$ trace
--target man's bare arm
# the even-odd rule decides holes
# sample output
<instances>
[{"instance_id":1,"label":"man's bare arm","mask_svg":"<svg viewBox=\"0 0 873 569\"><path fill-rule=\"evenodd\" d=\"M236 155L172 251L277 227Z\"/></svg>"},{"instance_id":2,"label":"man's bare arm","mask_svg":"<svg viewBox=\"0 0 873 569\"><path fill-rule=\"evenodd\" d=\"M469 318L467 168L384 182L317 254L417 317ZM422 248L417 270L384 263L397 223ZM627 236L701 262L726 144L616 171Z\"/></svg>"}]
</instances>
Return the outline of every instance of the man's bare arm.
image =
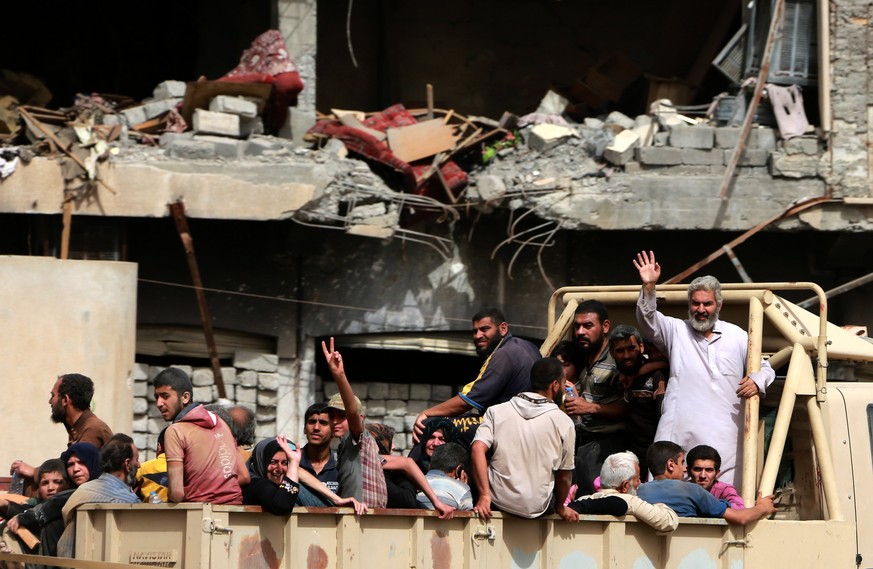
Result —
<instances>
[{"instance_id":1,"label":"man's bare arm","mask_svg":"<svg viewBox=\"0 0 873 569\"><path fill-rule=\"evenodd\" d=\"M576 397L565 400L565 407L568 415L595 415L611 419L620 419L626 416L628 411L628 405L623 401L619 401L612 403L604 404L594 403L587 401L581 397Z\"/></svg>"},{"instance_id":2,"label":"man's bare arm","mask_svg":"<svg viewBox=\"0 0 873 569\"><path fill-rule=\"evenodd\" d=\"M424 422L427 418L435 416L438 417L451 417L460 415L472 409L472 406L462 399L458 394L448 400L443 402L420 413L416 419L414 427L414 440L418 442L424 428Z\"/></svg>"}]
</instances>

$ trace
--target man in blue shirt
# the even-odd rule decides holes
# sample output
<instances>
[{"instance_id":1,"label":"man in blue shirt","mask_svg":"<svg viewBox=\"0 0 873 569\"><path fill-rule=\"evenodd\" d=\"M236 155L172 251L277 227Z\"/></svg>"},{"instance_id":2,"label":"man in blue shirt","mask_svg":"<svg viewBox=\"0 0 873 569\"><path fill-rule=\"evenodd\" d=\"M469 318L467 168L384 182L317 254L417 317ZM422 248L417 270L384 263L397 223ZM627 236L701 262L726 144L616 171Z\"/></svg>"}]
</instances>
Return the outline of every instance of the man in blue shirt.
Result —
<instances>
[{"instance_id":1,"label":"man in blue shirt","mask_svg":"<svg viewBox=\"0 0 873 569\"><path fill-rule=\"evenodd\" d=\"M651 445L647 453L647 461L654 480L641 485L637 491L640 498L652 504L663 503L675 511L679 517L699 517L722 518L731 524L745 525L771 515L777 511L773 503L773 496L761 497L760 492L754 507L741 510L729 508L727 503L717 499L697 484L683 480L686 471L685 460L685 451L677 444L667 441L657 441Z\"/></svg>"}]
</instances>

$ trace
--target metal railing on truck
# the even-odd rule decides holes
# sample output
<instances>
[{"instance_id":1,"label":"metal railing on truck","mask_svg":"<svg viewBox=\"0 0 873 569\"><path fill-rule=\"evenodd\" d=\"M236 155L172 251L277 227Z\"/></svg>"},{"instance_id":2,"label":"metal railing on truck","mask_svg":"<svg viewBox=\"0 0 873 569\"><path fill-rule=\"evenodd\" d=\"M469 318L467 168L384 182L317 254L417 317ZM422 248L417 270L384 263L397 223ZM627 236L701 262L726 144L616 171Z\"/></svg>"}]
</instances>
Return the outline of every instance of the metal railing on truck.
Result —
<instances>
[{"instance_id":1,"label":"metal railing on truck","mask_svg":"<svg viewBox=\"0 0 873 569\"><path fill-rule=\"evenodd\" d=\"M809 282L777 282L773 283L722 283L723 305L720 318L746 328L749 334L747 372L759 371L762 353L770 354L769 361L774 370L788 363L788 371L766 460L760 461L758 455L759 441L763 441L763 426L759 418L759 400L757 396L746 399L742 480L742 495L747 504L754 503L757 488L765 495L772 495L796 399L805 403L827 508L828 520L842 519L831 452L820 406L826 400L828 357L848 361L873 361L873 346L827 321L827 298L820 286ZM595 299L606 303L612 324L636 323L635 307L641 290L640 284L614 286L575 286L559 288L550 296L547 315L549 333L541 348L541 354L548 355L561 340L569 337L576 307L584 300ZM657 285L658 311L680 318L686 318L688 308L687 285ZM819 315L813 314L779 296L776 292L811 291L819 300Z\"/></svg>"}]
</instances>

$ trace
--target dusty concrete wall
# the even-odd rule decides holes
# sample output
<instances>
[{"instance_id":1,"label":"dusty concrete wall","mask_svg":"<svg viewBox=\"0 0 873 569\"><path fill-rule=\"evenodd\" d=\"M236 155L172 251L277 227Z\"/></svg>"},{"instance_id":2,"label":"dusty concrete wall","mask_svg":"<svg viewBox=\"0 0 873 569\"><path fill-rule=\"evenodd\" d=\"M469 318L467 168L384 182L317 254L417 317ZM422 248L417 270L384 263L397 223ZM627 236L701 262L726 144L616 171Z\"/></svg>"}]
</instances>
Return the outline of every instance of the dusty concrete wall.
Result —
<instances>
[{"instance_id":1,"label":"dusty concrete wall","mask_svg":"<svg viewBox=\"0 0 873 569\"><path fill-rule=\"evenodd\" d=\"M299 97L297 107L303 110L310 111L315 110L316 90L316 24L317 4L315 0L278 0L278 8L279 28L285 39L289 52L297 67L304 85L304 89Z\"/></svg>"},{"instance_id":2,"label":"dusty concrete wall","mask_svg":"<svg viewBox=\"0 0 873 569\"><path fill-rule=\"evenodd\" d=\"M873 192L873 106L873 68L870 64L873 57L873 5L867 0L840 0L830 3L831 13L830 28L831 36L830 47L831 95L833 119L832 148L833 154L833 170L830 182L838 195L853 196L870 196Z\"/></svg>"},{"instance_id":3,"label":"dusty concrete wall","mask_svg":"<svg viewBox=\"0 0 873 569\"><path fill-rule=\"evenodd\" d=\"M67 436L62 426L51 423L48 401L56 377L63 373L83 373L95 382L95 393L91 408L116 432L130 432L132 413L132 374L134 359L137 283L137 266L130 263L86 261L64 261L43 257L6 257L0 257L0 357L0 364L4 371L7 404L3 414L4 443L0 449L0 464L4 467L18 457L35 466L47 458L56 457L66 446Z\"/></svg>"}]
</instances>

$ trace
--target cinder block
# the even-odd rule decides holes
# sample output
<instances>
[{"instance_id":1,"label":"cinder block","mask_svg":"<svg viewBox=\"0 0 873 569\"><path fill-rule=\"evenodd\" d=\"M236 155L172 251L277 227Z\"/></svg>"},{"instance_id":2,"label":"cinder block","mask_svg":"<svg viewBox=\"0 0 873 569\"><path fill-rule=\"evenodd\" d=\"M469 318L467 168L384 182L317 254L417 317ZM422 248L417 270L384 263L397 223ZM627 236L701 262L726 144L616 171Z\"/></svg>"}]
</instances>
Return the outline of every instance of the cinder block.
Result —
<instances>
[{"instance_id":1,"label":"cinder block","mask_svg":"<svg viewBox=\"0 0 873 569\"><path fill-rule=\"evenodd\" d=\"M708 126L673 126L670 131L670 146L678 148L712 149L714 144L714 138L715 128Z\"/></svg>"},{"instance_id":2,"label":"cinder block","mask_svg":"<svg viewBox=\"0 0 873 569\"><path fill-rule=\"evenodd\" d=\"M216 157L222 157L236 160L240 158L242 154L242 149L246 142L233 138L210 135L202 135L198 134L193 137L193 142L205 143L209 144L213 147L213 151Z\"/></svg>"},{"instance_id":3,"label":"cinder block","mask_svg":"<svg viewBox=\"0 0 873 569\"><path fill-rule=\"evenodd\" d=\"M765 127L751 129L750 138L750 148L766 150L774 150L776 147L776 132L773 128Z\"/></svg>"},{"instance_id":4,"label":"cinder block","mask_svg":"<svg viewBox=\"0 0 873 569\"><path fill-rule=\"evenodd\" d=\"M257 439L271 438L277 435L276 429L276 425L275 421L271 422L266 422L262 424L258 424L255 429L256 440Z\"/></svg>"},{"instance_id":5,"label":"cinder block","mask_svg":"<svg viewBox=\"0 0 873 569\"><path fill-rule=\"evenodd\" d=\"M275 421L277 416L276 407L263 407L259 406L256 415L256 419L257 423L259 423Z\"/></svg>"},{"instance_id":6,"label":"cinder block","mask_svg":"<svg viewBox=\"0 0 873 569\"><path fill-rule=\"evenodd\" d=\"M405 400L409 398L409 385L400 383L393 383L389 384L388 393L388 399L400 399Z\"/></svg>"},{"instance_id":7,"label":"cinder block","mask_svg":"<svg viewBox=\"0 0 873 569\"><path fill-rule=\"evenodd\" d=\"M478 199L485 201L493 201L502 198L505 194L507 190L504 181L500 176L490 175L477 176L475 185L471 185L468 190L468 198L473 200Z\"/></svg>"},{"instance_id":8,"label":"cinder block","mask_svg":"<svg viewBox=\"0 0 873 569\"><path fill-rule=\"evenodd\" d=\"M370 399L366 401L368 413L371 417L378 416L383 416L387 413L386 405L386 401L382 399Z\"/></svg>"},{"instance_id":9,"label":"cinder block","mask_svg":"<svg viewBox=\"0 0 873 569\"><path fill-rule=\"evenodd\" d=\"M409 387L410 399L415 399L428 400L431 398L432 388L431 384L411 384Z\"/></svg>"},{"instance_id":10,"label":"cinder block","mask_svg":"<svg viewBox=\"0 0 873 569\"><path fill-rule=\"evenodd\" d=\"M386 416L401 416L407 414L407 406L405 400L394 399L390 399L386 401Z\"/></svg>"},{"instance_id":11,"label":"cinder block","mask_svg":"<svg viewBox=\"0 0 873 569\"><path fill-rule=\"evenodd\" d=\"M147 120L157 117L176 107L183 99L162 99L164 100L151 101L142 106Z\"/></svg>"},{"instance_id":12,"label":"cinder block","mask_svg":"<svg viewBox=\"0 0 873 569\"><path fill-rule=\"evenodd\" d=\"M256 401L259 406L270 406L275 407L278 402L278 391L273 391L261 390L257 392L257 397Z\"/></svg>"},{"instance_id":13,"label":"cinder block","mask_svg":"<svg viewBox=\"0 0 873 569\"><path fill-rule=\"evenodd\" d=\"M368 394L371 399L387 399L388 397L389 384L381 382L370 382L369 385L369 390Z\"/></svg>"},{"instance_id":14,"label":"cinder block","mask_svg":"<svg viewBox=\"0 0 873 569\"><path fill-rule=\"evenodd\" d=\"M538 124L530 129L527 142L529 147L540 152L544 152L565 142L571 137L576 135L576 131L571 128L558 125L546 124Z\"/></svg>"},{"instance_id":15,"label":"cinder block","mask_svg":"<svg viewBox=\"0 0 873 569\"><path fill-rule=\"evenodd\" d=\"M254 404L257 400L257 389L252 387L247 387L237 386L236 393L236 399L237 403L249 403Z\"/></svg>"},{"instance_id":16,"label":"cinder block","mask_svg":"<svg viewBox=\"0 0 873 569\"><path fill-rule=\"evenodd\" d=\"M606 118L605 125L614 124L618 125L624 129L633 129L635 126L635 120L618 111L611 111Z\"/></svg>"},{"instance_id":17,"label":"cinder block","mask_svg":"<svg viewBox=\"0 0 873 569\"><path fill-rule=\"evenodd\" d=\"M147 413L148 407L148 401L143 397L133 397L133 414L143 414Z\"/></svg>"},{"instance_id":18,"label":"cinder block","mask_svg":"<svg viewBox=\"0 0 873 569\"><path fill-rule=\"evenodd\" d=\"M715 144L716 148L730 149L735 147L739 139L739 136L742 129L739 127L719 127L715 129Z\"/></svg>"},{"instance_id":19,"label":"cinder block","mask_svg":"<svg viewBox=\"0 0 873 569\"><path fill-rule=\"evenodd\" d=\"M634 154L634 150L640 139L639 135L633 130L624 130L615 137L612 143L606 147L603 154L603 158L614 165L624 165L632 159Z\"/></svg>"},{"instance_id":20,"label":"cinder block","mask_svg":"<svg viewBox=\"0 0 873 569\"><path fill-rule=\"evenodd\" d=\"M242 369L264 372L278 372L278 356L274 354L269 354L244 350L237 350L234 354L234 367Z\"/></svg>"},{"instance_id":21,"label":"cinder block","mask_svg":"<svg viewBox=\"0 0 873 569\"><path fill-rule=\"evenodd\" d=\"M427 400L411 400L407 402L407 412L416 416L430 407Z\"/></svg>"},{"instance_id":22,"label":"cinder block","mask_svg":"<svg viewBox=\"0 0 873 569\"><path fill-rule=\"evenodd\" d=\"M145 112L144 105L137 106L122 110L121 113L127 122L127 126L134 126L146 121L147 119Z\"/></svg>"},{"instance_id":23,"label":"cinder block","mask_svg":"<svg viewBox=\"0 0 873 569\"><path fill-rule=\"evenodd\" d=\"M748 167L757 167L766 166L768 162L770 151L756 148L757 149L746 149L740 158L738 165ZM733 150L725 150L724 161L725 166L729 163Z\"/></svg>"},{"instance_id":24,"label":"cinder block","mask_svg":"<svg viewBox=\"0 0 873 569\"><path fill-rule=\"evenodd\" d=\"M165 146L169 155L174 157L193 160L202 159L214 159L216 154L214 145L205 141L194 141L193 139L182 138L171 141Z\"/></svg>"},{"instance_id":25,"label":"cinder block","mask_svg":"<svg viewBox=\"0 0 873 569\"><path fill-rule=\"evenodd\" d=\"M258 375L256 371L250 370L245 370L238 372L237 377L238 382L240 386L247 387L258 387Z\"/></svg>"},{"instance_id":26,"label":"cinder block","mask_svg":"<svg viewBox=\"0 0 873 569\"><path fill-rule=\"evenodd\" d=\"M132 371L131 378L136 381L141 380L148 380L148 373L149 365L140 363L135 363Z\"/></svg>"},{"instance_id":27,"label":"cinder block","mask_svg":"<svg viewBox=\"0 0 873 569\"><path fill-rule=\"evenodd\" d=\"M404 417L404 430L407 432L413 432L416 419L417 419L417 415L411 414Z\"/></svg>"},{"instance_id":28,"label":"cinder block","mask_svg":"<svg viewBox=\"0 0 873 569\"><path fill-rule=\"evenodd\" d=\"M771 128L751 128L746 145L746 149L756 149L771 150L775 148L776 142L775 131ZM737 145L741 131L741 127L719 127L715 129L715 144L716 148L732 149Z\"/></svg>"},{"instance_id":29,"label":"cinder block","mask_svg":"<svg viewBox=\"0 0 873 569\"><path fill-rule=\"evenodd\" d=\"M144 415L135 417L132 422L132 432L148 432L149 421L147 416Z\"/></svg>"},{"instance_id":30,"label":"cinder block","mask_svg":"<svg viewBox=\"0 0 873 569\"><path fill-rule=\"evenodd\" d=\"M819 161L818 157L801 154L790 155L775 152L771 153L770 168L770 174L774 176L780 176L790 178L797 178L814 177L818 175L818 167Z\"/></svg>"},{"instance_id":31,"label":"cinder block","mask_svg":"<svg viewBox=\"0 0 873 569\"><path fill-rule=\"evenodd\" d=\"M145 380L139 380L134 382L133 389L133 395L136 397L148 397L149 393L149 383Z\"/></svg>"},{"instance_id":32,"label":"cinder block","mask_svg":"<svg viewBox=\"0 0 873 569\"><path fill-rule=\"evenodd\" d=\"M201 109L195 109L193 119L193 129L196 133L211 134L233 137L241 137L240 121L240 117L236 115L224 113L218 113Z\"/></svg>"},{"instance_id":33,"label":"cinder block","mask_svg":"<svg viewBox=\"0 0 873 569\"><path fill-rule=\"evenodd\" d=\"M199 387L210 386L215 383L211 368L197 368L193 370L192 379L193 385Z\"/></svg>"},{"instance_id":34,"label":"cinder block","mask_svg":"<svg viewBox=\"0 0 873 569\"><path fill-rule=\"evenodd\" d=\"M432 385L432 393L431 397L437 400L444 401L450 399L454 394L454 388L449 385Z\"/></svg>"},{"instance_id":35,"label":"cinder block","mask_svg":"<svg viewBox=\"0 0 873 569\"><path fill-rule=\"evenodd\" d=\"M382 419L381 423L387 426L394 428L396 433L404 433L404 417L400 416L386 416Z\"/></svg>"},{"instance_id":36,"label":"cinder block","mask_svg":"<svg viewBox=\"0 0 873 569\"><path fill-rule=\"evenodd\" d=\"M194 400L200 403L204 403L204 404L213 402L215 398L214 397L212 386L207 386L203 387L194 387L193 392L193 396Z\"/></svg>"},{"instance_id":37,"label":"cinder block","mask_svg":"<svg viewBox=\"0 0 873 569\"><path fill-rule=\"evenodd\" d=\"M155 99L180 98L184 97L187 87L185 82L176 80L166 80L157 85L153 91L153 95Z\"/></svg>"},{"instance_id":38,"label":"cinder block","mask_svg":"<svg viewBox=\"0 0 873 569\"><path fill-rule=\"evenodd\" d=\"M690 165L724 165L724 151L720 150L705 150L690 148L683 148L680 150L682 158L682 163Z\"/></svg>"},{"instance_id":39,"label":"cinder block","mask_svg":"<svg viewBox=\"0 0 873 569\"><path fill-rule=\"evenodd\" d=\"M280 382L280 377L278 373L262 372L258 374L258 388L264 390L271 390L273 391L278 390Z\"/></svg>"},{"instance_id":40,"label":"cinder block","mask_svg":"<svg viewBox=\"0 0 873 569\"><path fill-rule=\"evenodd\" d=\"M283 148L283 146L275 141L267 138L253 138L244 143L243 154L249 156L259 156L266 153L277 152Z\"/></svg>"},{"instance_id":41,"label":"cinder block","mask_svg":"<svg viewBox=\"0 0 873 569\"><path fill-rule=\"evenodd\" d=\"M820 151L819 140L815 137L800 136L802 137L794 137L787 140L783 141L783 147L786 154L791 155L802 154L812 156L817 156Z\"/></svg>"},{"instance_id":42,"label":"cinder block","mask_svg":"<svg viewBox=\"0 0 873 569\"><path fill-rule=\"evenodd\" d=\"M370 397L369 390L369 385L366 383L350 383L351 386L355 395L362 401Z\"/></svg>"},{"instance_id":43,"label":"cinder block","mask_svg":"<svg viewBox=\"0 0 873 569\"><path fill-rule=\"evenodd\" d=\"M209 104L209 111L238 115L242 117L252 118L257 116L257 105L253 102L244 98L225 95L218 95L211 100Z\"/></svg>"},{"instance_id":44,"label":"cinder block","mask_svg":"<svg viewBox=\"0 0 873 569\"><path fill-rule=\"evenodd\" d=\"M221 367L221 372L224 384L227 386L232 385L236 385L238 382L236 369L233 367Z\"/></svg>"},{"instance_id":45,"label":"cinder block","mask_svg":"<svg viewBox=\"0 0 873 569\"><path fill-rule=\"evenodd\" d=\"M636 156L638 161L644 165L667 166L682 164L682 154L680 148L651 146L649 147L640 147L636 149Z\"/></svg>"}]
</instances>

